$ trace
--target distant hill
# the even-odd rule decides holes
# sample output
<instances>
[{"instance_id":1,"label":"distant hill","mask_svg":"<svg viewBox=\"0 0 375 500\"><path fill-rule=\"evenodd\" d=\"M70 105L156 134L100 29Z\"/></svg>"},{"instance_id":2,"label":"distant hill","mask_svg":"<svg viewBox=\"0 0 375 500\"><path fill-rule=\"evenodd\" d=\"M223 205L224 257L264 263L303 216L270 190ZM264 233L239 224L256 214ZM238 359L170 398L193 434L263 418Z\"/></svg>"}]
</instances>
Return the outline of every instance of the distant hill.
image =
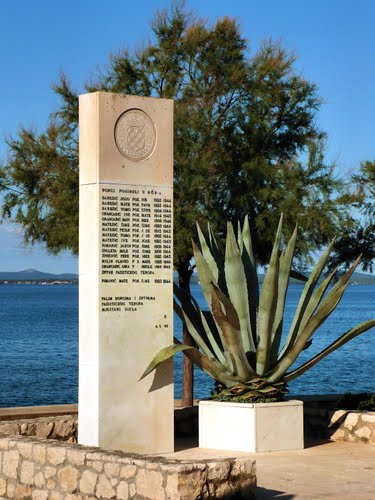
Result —
<instances>
[{"instance_id":1,"label":"distant hill","mask_svg":"<svg viewBox=\"0 0 375 500\"><path fill-rule=\"evenodd\" d=\"M27 269L25 270L16 272L12 272L0 271L0 281L22 281L45 280L77 280L79 275L71 273L56 274L46 273L33 269Z\"/></svg>"}]
</instances>

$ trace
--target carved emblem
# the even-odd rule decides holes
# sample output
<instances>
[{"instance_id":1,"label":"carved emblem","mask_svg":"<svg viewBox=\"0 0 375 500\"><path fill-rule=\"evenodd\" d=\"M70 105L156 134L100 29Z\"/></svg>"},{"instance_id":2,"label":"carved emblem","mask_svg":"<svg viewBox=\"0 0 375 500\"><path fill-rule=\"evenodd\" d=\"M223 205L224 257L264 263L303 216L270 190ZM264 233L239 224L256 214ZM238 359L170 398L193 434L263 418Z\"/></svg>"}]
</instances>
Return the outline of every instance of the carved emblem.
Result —
<instances>
[{"instance_id":1,"label":"carved emblem","mask_svg":"<svg viewBox=\"0 0 375 500\"><path fill-rule=\"evenodd\" d=\"M137 109L131 109L122 114L117 121L115 128L115 141L118 149L122 155L131 160L136 161L140 161L149 157L152 153L154 149L156 140L156 132L154 124L149 116L141 110Z\"/></svg>"}]
</instances>

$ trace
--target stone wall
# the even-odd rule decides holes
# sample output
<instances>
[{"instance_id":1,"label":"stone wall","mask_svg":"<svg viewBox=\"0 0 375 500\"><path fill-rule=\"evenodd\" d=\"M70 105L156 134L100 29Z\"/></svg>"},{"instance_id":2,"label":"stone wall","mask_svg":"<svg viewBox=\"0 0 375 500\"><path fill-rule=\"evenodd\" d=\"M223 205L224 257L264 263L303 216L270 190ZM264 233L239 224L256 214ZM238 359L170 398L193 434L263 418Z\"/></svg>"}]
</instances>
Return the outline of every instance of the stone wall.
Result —
<instances>
[{"instance_id":1,"label":"stone wall","mask_svg":"<svg viewBox=\"0 0 375 500\"><path fill-rule=\"evenodd\" d=\"M77 443L78 420L78 416L66 415L67 416L45 417L25 419L6 421L7 420L0 421L0 434L15 436L22 436L35 437L45 439L51 439L65 441L69 443Z\"/></svg>"},{"instance_id":2,"label":"stone wall","mask_svg":"<svg viewBox=\"0 0 375 500\"><path fill-rule=\"evenodd\" d=\"M375 412L347 410L338 410L306 406L304 411L305 433L305 437L312 438L330 439L336 441L345 441L369 444L375 444Z\"/></svg>"},{"instance_id":3,"label":"stone wall","mask_svg":"<svg viewBox=\"0 0 375 500\"><path fill-rule=\"evenodd\" d=\"M233 499L241 498L248 499L255 498L254 493L256 484L255 461L248 458L226 459L197 462L170 460L159 457L145 457L87 447L56 441L19 436L11 437L0 436L0 497L14 499L53 500L136 499L164 500L220 498Z\"/></svg>"},{"instance_id":4,"label":"stone wall","mask_svg":"<svg viewBox=\"0 0 375 500\"><path fill-rule=\"evenodd\" d=\"M304 404L305 439L328 439L375 444L375 412L340 410L334 410L336 400L308 400ZM5 421L0 421L0 434L5 434L9 436L24 436L53 439L73 443L77 442L78 419L76 415L64 415L66 416L45 417ZM184 408L176 407L174 415L175 438L198 438L198 406Z\"/></svg>"}]
</instances>

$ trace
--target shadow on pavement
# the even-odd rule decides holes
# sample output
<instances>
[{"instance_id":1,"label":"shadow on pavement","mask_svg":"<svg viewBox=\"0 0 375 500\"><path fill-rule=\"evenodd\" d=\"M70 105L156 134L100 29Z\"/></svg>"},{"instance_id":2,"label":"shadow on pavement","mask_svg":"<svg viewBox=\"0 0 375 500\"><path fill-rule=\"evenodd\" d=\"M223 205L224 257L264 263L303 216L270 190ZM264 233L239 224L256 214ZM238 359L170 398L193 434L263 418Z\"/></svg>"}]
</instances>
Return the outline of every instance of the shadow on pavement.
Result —
<instances>
[{"instance_id":1,"label":"shadow on pavement","mask_svg":"<svg viewBox=\"0 0 375 500\"><path fill-rule=\"evenodd\" d=\"M282 499L287 500L295 498L295 495L289 494L288 493L277 490L272 490L264 488L258 486L256 489L255 494L256 500L261 499L259 500L266 499Z\"/></svg>"},{"instance_id":2,"label":"shadow on pavement","mask_svg":"<svg viewBox=\"0 0 375 500\"><path fill-rule=\"evenodd\" d=\"M326 444L330 443L334 443L335 442L329 439L305 439L304 445L304 449L310 448Z\"/></svg>"}]
</instances>

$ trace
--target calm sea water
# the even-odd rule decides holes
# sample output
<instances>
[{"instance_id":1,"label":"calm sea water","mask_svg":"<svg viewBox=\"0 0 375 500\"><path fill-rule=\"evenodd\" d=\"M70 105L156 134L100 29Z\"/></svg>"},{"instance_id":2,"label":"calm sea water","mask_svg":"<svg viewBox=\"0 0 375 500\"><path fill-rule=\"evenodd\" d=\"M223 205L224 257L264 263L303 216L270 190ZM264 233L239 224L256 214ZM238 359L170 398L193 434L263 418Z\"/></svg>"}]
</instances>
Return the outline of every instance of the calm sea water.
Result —
<instances>
[{"instance_id":1,"label":"calm sea water","mask_svg":"<svg viewBox=\"0 0 375 500\"><path fill-rule=\"evenodd\" d=\"M8 285L0 287L0 407L54 404L77 402L78 370L78 285L72 285ZM375 329L363 334L327 357L305 374L289 384L291 394L309 394L375 391ZM375 286L350 286L337 310L315 335L312 346L302 354L300 363L316 354L323 347L333 341L335 337L358 323L375 317ZM198 369L195 372L195 397L209 397L213 384L209 377ZM297 285L291 285L286 310L286 321L289 325L303 287ZM181 394L181 370L182 354L175 358L175 395L178 399ZM193 293L203 307L205 302L197 285L193 285ZM175 322L175 333L179 338L181 326L177 318Z\"/></svg>"}]
</instances>

